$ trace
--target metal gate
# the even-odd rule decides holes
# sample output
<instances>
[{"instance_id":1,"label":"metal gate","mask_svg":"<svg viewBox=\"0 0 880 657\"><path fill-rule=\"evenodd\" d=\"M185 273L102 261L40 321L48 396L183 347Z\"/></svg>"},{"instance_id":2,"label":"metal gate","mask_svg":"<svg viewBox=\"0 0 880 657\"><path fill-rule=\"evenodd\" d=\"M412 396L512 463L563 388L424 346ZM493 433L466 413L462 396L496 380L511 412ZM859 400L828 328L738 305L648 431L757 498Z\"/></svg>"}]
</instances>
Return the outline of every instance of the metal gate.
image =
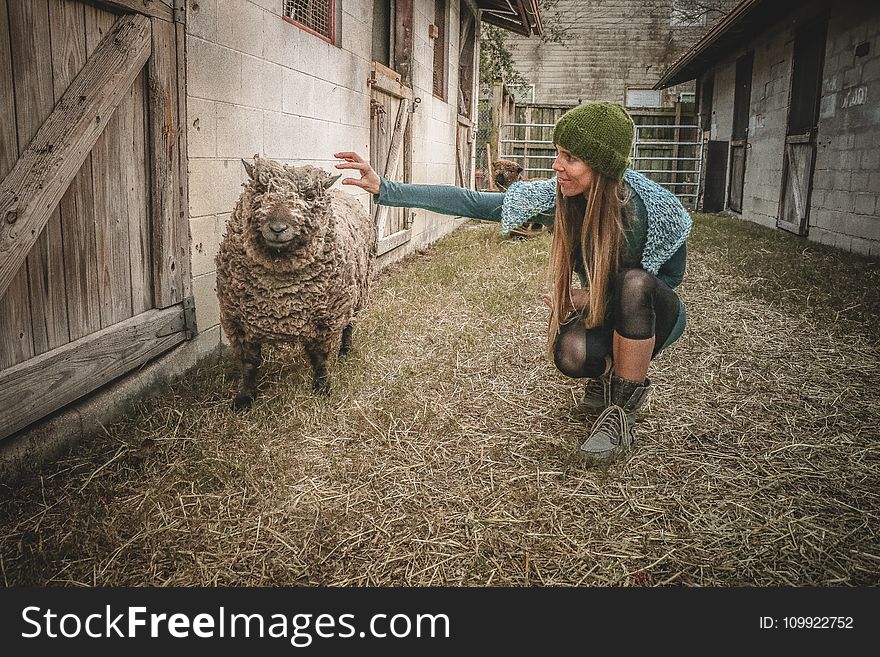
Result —
<instances>
[{"instance_id":1,"label":"metal gate","mask_svg":"<svg viewBox=\"0 0 880 657\"><path fill-rule=\"evenodd\" d=\"M635 125L635 137L632 152L632 168L661 184L675 194L687 208L695 208L698 200L702 173L703 145L701 129L698 125L664 124L651 124ZM557 154L552 138L554 123L507 123L502 125L499 158L513 161L523 166L523 178L553 178L552 164Z\"/></svg>"},{"instance_id":2,"label":"metal gate","mask_svg":"<svg viewBox=\"0 0 880 657\"><path fill-rule=\"evenodd\" d=\"M698 199L702 172L703 144L701 128L696 125L672 125L648 124L636 126L632 157L634 169L661 184L675 194L687 208L695 209Z\"/></svg>"},{"instance_id":3,"label":"metal gate","mask_svg":"<svg viewBox=\"0 0 880 657\"><path fill-rule=\"evenodd\" d=\"M501 125L501 136L499 140L499 159L514 161L523 167L523 178L549 178L554 176L552 163L556 156L556 151L552 137L554 123L511 123Z\"/></svg>"}]
</instances>

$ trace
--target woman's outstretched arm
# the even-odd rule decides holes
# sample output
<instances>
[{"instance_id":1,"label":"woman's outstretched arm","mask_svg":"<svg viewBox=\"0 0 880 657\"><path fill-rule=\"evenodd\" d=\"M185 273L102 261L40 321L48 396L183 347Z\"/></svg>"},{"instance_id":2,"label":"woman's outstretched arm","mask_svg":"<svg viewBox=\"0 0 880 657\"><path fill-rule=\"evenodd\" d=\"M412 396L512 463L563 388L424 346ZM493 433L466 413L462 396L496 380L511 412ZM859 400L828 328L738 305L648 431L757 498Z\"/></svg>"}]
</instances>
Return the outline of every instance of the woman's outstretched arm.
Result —
<instances>
[{"instance_id":1,"label":"woman's outstretched arm","mask_svg":"<svg viewBox=\"0 0 880 657\"><path fill-rule=\"evenodd\" d=\"M361 172L361 178L344 178L341 183L359 187L374 195L374 199L378 204L395 207L416 207L447 215L468 217L485 220L500 221L504 193L479 192L452 185L435 185L398 183L379 177L373 168L355 152L339 152L334 156L345 161L335 166L339 169L351 169Z\"/></svg>"}]
</instances>

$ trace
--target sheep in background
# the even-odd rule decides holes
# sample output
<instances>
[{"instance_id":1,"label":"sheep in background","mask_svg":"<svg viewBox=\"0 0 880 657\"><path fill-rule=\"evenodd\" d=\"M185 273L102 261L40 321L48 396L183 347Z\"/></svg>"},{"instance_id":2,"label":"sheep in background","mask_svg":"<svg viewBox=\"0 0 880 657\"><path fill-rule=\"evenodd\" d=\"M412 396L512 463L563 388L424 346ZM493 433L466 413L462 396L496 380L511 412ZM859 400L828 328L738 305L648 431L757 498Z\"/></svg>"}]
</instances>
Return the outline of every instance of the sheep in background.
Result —
<instances>
[{"instance_id":1,"label":"sheep in background","mask_svg":"<svg viewBox=\"0 0 880 657\"><path fill-rule=\"evenodd\" d=\"M514 161L502 160L495 160L492 164L494 182L501 191L506 191L511 183L517 181L522 180L523 167Z\"/></svg>"},{"instance_id":2,"label":"sheep in background","mask_svg":"<svg viewBox=\"0 0 880 657\"><path fill-rule=\"evenodd\" d=\"M523 167L514 161L500 159L492 163L494 181L497 187L502 191L506 191L509 186L514 182L526 180L539 180L536 178L527 179L523 177ZM517 238L534 236L550 228L538 222L533 223L528 223L520 227L511 230L510 235Z\"/></svg>"},{"instance_id":3,"label":"sheep in background","mask_svg":"<svg viewBox=\"0 0 880 657\"><path fill-rule=\"evenodd\" d=\"M233 353L242 363L242 384L232 404L235 410L250 408L254 399L263 343L300 342L313 368L313 389L328 395L330 384L327 362L334 344L340 339L339 355L345 355L351 348L354 316L366 304L372 270L375 227L367 211L349 193L328 189L339 178L313 166L292 167L255 155L253 165L242 160L250 178L244 186L215 259L221 323Z\"/></svg>"}]
</instances>

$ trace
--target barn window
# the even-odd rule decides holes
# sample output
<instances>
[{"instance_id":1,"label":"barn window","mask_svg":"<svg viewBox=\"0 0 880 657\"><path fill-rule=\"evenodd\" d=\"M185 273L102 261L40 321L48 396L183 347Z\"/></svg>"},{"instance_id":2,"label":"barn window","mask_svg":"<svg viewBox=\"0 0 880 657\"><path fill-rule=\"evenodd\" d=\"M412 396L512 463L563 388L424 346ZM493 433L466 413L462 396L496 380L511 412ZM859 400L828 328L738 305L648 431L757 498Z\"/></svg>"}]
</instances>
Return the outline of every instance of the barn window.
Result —
<instances>
[{"instance_id":1,"label":"barn window","mask_svg":"<svg viewBox=\"0 0 880 657\"><path fill-rule=\"evenodd\" d=\"M661 107L661 90L627 87L625 91L625 104L627 108L657 108Z\"/></svg>"},{"instance_id":2,"label":"barn window","mask_svg":"<svg viewBox=\"0 0 880 657\"><path fill-rule=\"evenodd\" d=\"M435 0L435 21L430 30L429 34L433 39L434 43L433 60L433 95L441 99L446 99L446 27L446 0Z\"/></svg>"},{"instance_id":3,"label":"barn window","mask_svg":"<svg viewBox=\"0 0 880 657\"><path fill-rule=\"evenodd\" d=\"M285 19L297 26L322 38L330 43L334 43L335 13L336 0L284 0L283 15Z\"/></svg>"}]
</instances>

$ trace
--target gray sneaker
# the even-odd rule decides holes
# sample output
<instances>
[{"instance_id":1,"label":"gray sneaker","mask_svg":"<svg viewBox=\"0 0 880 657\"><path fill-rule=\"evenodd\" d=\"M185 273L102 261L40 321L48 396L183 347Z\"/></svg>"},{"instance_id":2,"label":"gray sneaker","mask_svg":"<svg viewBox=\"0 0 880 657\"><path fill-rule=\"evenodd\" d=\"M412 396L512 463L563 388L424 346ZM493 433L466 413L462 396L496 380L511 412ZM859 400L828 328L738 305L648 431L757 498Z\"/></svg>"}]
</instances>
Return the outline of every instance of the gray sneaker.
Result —
<instances>
[{"instance_id":1,"label":"gray sneaker","mask_svg":"<svg viewBox=\"0 0 880 657\"><path fill-rule=\"evenodd\" d=\"M645 402L650 391L650 381L646 379L643 385L621 379L612 374L610 404L597 419L586 441L580 446L579 455L590 465L603 465L613 462L622 454L630 450L635 442L634 429L637 411Z\"/></svg>"},{"instance_id":2,"label":"gray sneaker","mask_svg":"<svg viewBox=\"0 0 880 657\"><path fill-rule=\"evenodd\" d=\"M633 427L629 416L624 409L616 405L611 405L604 410L597 420L588 438L579 448L579 455L590 465L603 465L613 462L623 453L630 450L634 442Z\"/></svg>"},{"instance_id":3,"label":"gray sneaker","mask_svg":"<svg viewBox=\"0 0 880 657\"><path fill-rule=\"evenodd\" d=\"M610 402L610 374L604 374L598 378L589 379L586 384L584 393L583 404L587 409L598 411L605 409Z\"/></svg>"}]
</instances>

